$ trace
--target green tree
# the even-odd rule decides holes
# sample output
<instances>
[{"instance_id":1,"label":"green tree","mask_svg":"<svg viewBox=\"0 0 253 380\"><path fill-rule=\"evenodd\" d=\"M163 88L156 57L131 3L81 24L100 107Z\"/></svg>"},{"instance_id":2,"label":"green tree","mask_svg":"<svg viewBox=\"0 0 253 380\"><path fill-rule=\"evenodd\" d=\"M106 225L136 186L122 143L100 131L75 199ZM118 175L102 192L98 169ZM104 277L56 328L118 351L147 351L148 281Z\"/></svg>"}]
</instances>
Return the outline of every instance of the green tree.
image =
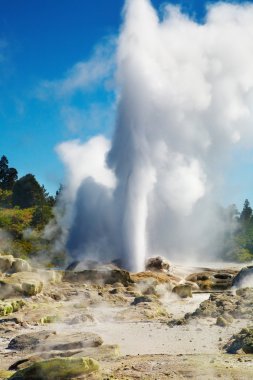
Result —
<instances>
[{"instance_id":1,"label":"green tree","mask_svg":"<svg viewBox=\"0 0 253 380\"><path fill-rule=\"evenodd\" d=\"M60 199L62 195L63 189L64 191L64 186L61 184L60 183L58 190L56 191L55 198L55 202L57 203Z\"/></svg>"},{"instance_id":2,"label":"green tree","mask_svg":"<svg viewBox=\"0 0 253 380\"><path fill-rule=\"evenodd\" d=\"M34 175L28 174L17 180L13 188L13 192L12 199L13 206L18 206L21 208L28 208L36 206L41 206L46 204L47 200L45 194L45 189L37 181Z\"/></svg>"},{"instance_id":3,"label":"green tree","mask_svg":"<svg viewBox=\"0 0 253 380\"><path fill-rule=\"evenodd\" d=\"M33 217L31 222L31 226L37 228L38 230L42 230L49 222L50 220L53 216L51 207L47 205L42 205L44 206L36 206L35 211L34 209Z\"/></svg>"},{"instance_id":4,"label":"green tree","mask_svg":"<svg viewBox=\"0 0 253 380\"><path fill-rule=\"evenodd\" d=\"M0 208L11 208L12 206L12 191L10 190L4 190L0 188Z\"/></svg>"},{"instance_id":5,"label":"green tree","mask_svg":"<svg viewBox=\"0 0 253 380\"><path fill-rule=\"evenodd\" d=\"M252 207L251 209L249 201L247 198L244 203L244 206L242 211L240 215L240 222L243 222L241 223L246 224L250 222L252 217Z\"/></svg>"},{"instance_id":6,"label":"green tree","mask_svg":"<svg viewBox=\"0 0 253 380\"><path fill-rule=\"evenodd\" d=\"M45 200L47 205L51 207L53 207L55 204L55 197L51 195L49 195L49 194L45 188L43 184L42 187L44 195Z\"/></svg>"},{"instance_id":7,"label":"green tree","mask_svg":"<svg viewBox=\"0 0 253 380\"><path fill-rule=\"evenodd\" d=\"M18 173L16 169L14 168L9 168L8 161L7 157L3 155L0 160L0 188L3 190L12 190L13 187L18 177Z\"/></svg>"}]
</instances>

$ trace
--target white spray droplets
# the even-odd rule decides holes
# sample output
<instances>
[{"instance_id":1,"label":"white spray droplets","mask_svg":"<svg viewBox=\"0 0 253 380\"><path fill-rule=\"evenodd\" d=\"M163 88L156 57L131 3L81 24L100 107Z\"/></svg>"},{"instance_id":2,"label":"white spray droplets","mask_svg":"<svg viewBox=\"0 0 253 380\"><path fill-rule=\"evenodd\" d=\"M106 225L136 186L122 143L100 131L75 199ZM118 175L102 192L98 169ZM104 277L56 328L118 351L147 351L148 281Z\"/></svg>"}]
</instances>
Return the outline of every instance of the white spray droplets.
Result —
<instances>
[{"instance_id":1,"label":"white spray droplets","mask_svg":"<svg viewBox=\"0 0 253 380\"><path fill-rule=\"evenodd\" d=\"M96 245L98 256L110 251L112 256L120 257L126 267L132 270L143 270L145 257L156 252L169 256L174 252L184 258L189 252L199 254L203 251L210 253L207 248L217 232L217 217L210 209L210 203L224 170L224 165L235 144L242 146L252 141L253 117L253 6L220 4L210 7L204 24L199 24L181 13L176 7L167 6L162 22L148 0L128 0L125 5L124 22L118 41L117 62L118 105L116 126L111 148L101 150L101 160L91 159L79 164L85 166L94 181L92 193L100 194L100 206L89 210L89 234L80 228L80 233L75 233L75 248L71 249L73 255L85 255L92 244L91 240L97 233L97 241L106 242L108 247ZM75 214L81 220L86 220L84 203L90 199L80 201L82 194L92 196L86 189L85 180L79 189L79 194L74 204ZM117 180L97 180L100 169L96 166L103 167L106 177ZM108 213L110 233L105 229L107 217L104 212ZM103 221L99 229L98 214ZM91 141L82 147L86 151ZM106 202L106 207L101 207L102 200ZM69 243L74 241L70 232ZM80 168L82 180L86 178ZM110 196L105 194L110 188ZM93 167L94 161L100 164ZM99 193L93 190L100 187ZM67 151L63 155L66 161Z\"/></svg>"}]
</instances>

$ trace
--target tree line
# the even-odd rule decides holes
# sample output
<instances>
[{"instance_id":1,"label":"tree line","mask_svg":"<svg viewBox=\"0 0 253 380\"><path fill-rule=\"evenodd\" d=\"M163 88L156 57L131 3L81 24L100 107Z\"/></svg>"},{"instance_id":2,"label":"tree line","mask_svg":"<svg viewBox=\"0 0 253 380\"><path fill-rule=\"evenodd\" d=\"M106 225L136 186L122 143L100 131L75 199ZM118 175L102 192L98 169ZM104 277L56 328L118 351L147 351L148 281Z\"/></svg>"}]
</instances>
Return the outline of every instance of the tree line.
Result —
<instances>
[{"instance_id":1,"label":"tree line","mask_svg":"<svg viewBox=\"0 0 253 380\"><path fill-rule=\"evenodd\" d=\"M232 212L232 216L235 220L234 229L232 236L234 246L233 253L233 258L237 261L245 262L246 261L253 261L253 211L251 207L248 199L245 200L242 211L239 213L235 205L231 206Z\"/></svg>"},{"instance_id":2,"label":"tree line","mask_svg":"<svg viewBox=\"0 0 253 380\"><path fill-rule=\"evenodd\" d=\"M14 231L19 231L19 227L15 228L16 224L15 221L19 219L19 224L24 225L23 220L27 222L27 215L30 215L29 227L42 231L53 216L53 207L61 190L57 191L55 196L50 195L46 190L44 186L39 183L33 174L29 173L19 178L17 168L10 167L8 159L4 154L0 160L0 228L7 230L15 238L22 239L21 234ZM24 211L30 209L29 213Z\"/></svg>"},{"instance_id":3,"label":"tree line","mask_svg":"<svg viewBox=\"0 0 253 380\"><path fill-rule=\"evenodd\" d=\"M51 196L46 190L44 186L39 184L34 175L29 173L22 177L18 179L18 172L16 168L9 167L9 163L7 158L4 154L0 160L0 207L5 208L18 207L22 209L38 206L45 206L43 205L53 206L55 202L55 197Z\"/></svg>"},{"instance_id":4,"label":"tree line","mask_svg":"<svg viewBox=\"0 0 253 380\"><path fill-rule=\"evenodd\" d=\"M0 160L0 230L3 229L9 233L13 240L13 247L23 255L29 252L39 252L48 250L49 246L52 242L45 241L43 235L43 231L49 221L54 222L53 208L63 187L61 185L55 196L49 195L44 186L39 184L34 175L29 173L19 178L17 169L10 167L7 157L3 155ZM224 221L225 229L219 232L221 236L219 250L217 253L220 258L227 260L239 261L243 262L253 260L253 211L247 198L240 213L235 204L231 205L225 209L219 206L220 219ZM33 236L33 240L24 238L24 231L30 228L38 233Z\"/></svg>"},{"instance_id":5,"label":"tree line","mask_svg":"<svg viewBox=\"0 0 253 380\"><path fill-rule=\"evenodd\" d=\"M55 219L53 210L62 188L61 185L55 196L50 195L46 190L44 186L39 183L34 175L29 173L19 178L17 169L10 166L7 156L3 155L0 160L0 254L12 254L17 257L39 257L40 261L44 261L47 265L59 265L65 258L65 251L55 251L54 246L54 242L55 236L46 237L44 233L45 226L50 223L56 234L60 232ZM3 233L5 238L1 239Z\"/></svg>"}]
</instances>

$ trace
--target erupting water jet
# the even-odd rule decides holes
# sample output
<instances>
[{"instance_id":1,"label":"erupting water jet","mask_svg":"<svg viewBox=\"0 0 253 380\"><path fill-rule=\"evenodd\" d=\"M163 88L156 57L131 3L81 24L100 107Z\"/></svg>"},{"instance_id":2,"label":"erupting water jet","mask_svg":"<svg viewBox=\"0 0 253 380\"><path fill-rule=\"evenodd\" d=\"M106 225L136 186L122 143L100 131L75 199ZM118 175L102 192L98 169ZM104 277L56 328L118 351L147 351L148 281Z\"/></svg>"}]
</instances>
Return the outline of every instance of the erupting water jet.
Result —
<instances>
[{"instance_id":1,"label":"erupting water jet","mask_svg":"<svg viewBox=\"0 0 253 380\"><path fill-rule=\"evenodd\" d=\"M124 21L117 44L117 119L112 143L101 137L94 138L83 145L76 143L76 149L82 149L86 162L78 163L87 169L79 175L78 184L71 194L70 229L67 246L73 258L85 256L95 257L121 258L124 266L133 271L143 270L146 256L157 254L183 260L205 255L205 260L220 249L219 231L223 231L227 228L211 206L214 199L213 193L218 192L226 161L234 146L243 147L245 142L252 141L253 109L253 5L218 4L210 7L204 24L200 24L181 13L178 8L167 6L161 21L149 0L128 0L125 5ZM72 177L76 178L75 172L81 172L69 155L69 142L61 145L60 154L71 169ZM89 150L91 143L98 154L95 158Z\"/></svg>"}]
</instances>

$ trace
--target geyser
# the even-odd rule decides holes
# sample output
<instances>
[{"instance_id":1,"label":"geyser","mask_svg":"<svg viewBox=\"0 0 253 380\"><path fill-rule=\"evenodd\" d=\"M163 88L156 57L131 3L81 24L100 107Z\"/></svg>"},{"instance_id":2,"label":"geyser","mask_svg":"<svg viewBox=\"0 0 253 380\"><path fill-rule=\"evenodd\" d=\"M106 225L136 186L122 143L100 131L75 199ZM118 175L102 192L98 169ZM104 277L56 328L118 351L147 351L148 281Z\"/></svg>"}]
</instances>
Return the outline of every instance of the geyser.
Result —
<instances>
[{"instance_id":1,"label":"geyser","mask_svg":"<svg viewBox=\"0 0 253 380\"><path fill-rule=\"evenodd\" d=\"M168 257L174 256L185 260L193 256L215 252L219 243L217 232L225 227L210 205L214 198L213 194L218 191L227 159L236 145L240 148L252 140L253 120L253 5L218 4L210 7L204 23L200 24L182 14L178 8L166 6L161 21L149 0L128 0L125 5L123 25L118 40L116 56L117 60L116 87L117 97L117 118L112 142L101 136L95 137L83 145L76 141L61 144L57 150L69 168L69 184L65 194L69 202L69 229L67 247L72 257L110 257L121 258L125 267L136 272L143 269L145 257L151 254L162 254Z\"/></svg>"}]
</instances>

